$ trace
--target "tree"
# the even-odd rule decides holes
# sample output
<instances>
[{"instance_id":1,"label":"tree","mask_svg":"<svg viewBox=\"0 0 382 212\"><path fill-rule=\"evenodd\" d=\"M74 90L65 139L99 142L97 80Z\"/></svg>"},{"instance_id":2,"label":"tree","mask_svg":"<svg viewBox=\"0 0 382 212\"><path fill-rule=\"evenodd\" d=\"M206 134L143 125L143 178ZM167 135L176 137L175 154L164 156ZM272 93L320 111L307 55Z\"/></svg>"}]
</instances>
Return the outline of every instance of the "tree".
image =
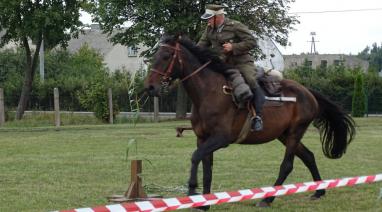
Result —
<instances>
[{"instance_id":1,"label":"tree","mask_svg":"<svg viewBox=\"0 0 382 212\"><path fill-rule=\"evenodd\" d=\"M368 46L361 52L357 55L362 59L367 60L369 63L369 71L375 72L379 72L382 71L382 43L381 46L378 46L377 43L373 43L371 48Z\"/></svg>"},{"instance_id":2,"label":"tree","mask_svg":"<svg viewBox=\"0 0 382 212\"><path fill-rule=\"evenodd\" d=\"M49 49L57 45L66 46L71 37L78 35L79 27L83 24L79 21L81 5L86 1L68 0L2 0L0 3L0 30L6 33L1 37L0 48L9 42L13 42L25 49L26 62L23 85L16 113L16 119L21 119L26 108L29 100L36 68L38 63L39 51L44 39L44 47ZM30 42L34 44L32 46Z\"/></svg>"},{"instance_id":3,"label":"tree","mask_svg":"<svg viewBox=\"0 0 382 212\"><path fill-rule=\"evenodd\" d=\"M103 31L113 35L111 39L114 43L119 43L123 45L136 46L141 43L149 47L153 47L156 44L163 33L176 34L180 33L185 34L191 39L197 41L206 26L205 22L201 21L200 15L204 13L205 5L212 2L204 0L199 1L187 0L182 1L174 0L167 0L163 1L153 0L116 0L112 1L104 0L92 0L92 5L88 8L95 16L95 21L99 22ZM224 2L229 6L227 7L228 16L247 24L254 33L259 36L268 36L283 45L287 45L288 32L297 21L296 17L288 14L289 4L295 0L244 0L228 0ZM261 55L261 51L258 47L255 51L255 55Z\"/></svg>"},{"instance_id":4,"label":"tree","mask_svg":"<svg viewBox=\"0 0 382 212\"><path fill-rule=\"evenodd\" d=\"M365 113L366 107L366 97L364 89L364 84L363 75L360 73L356 75L356 77L354 86L354 90L352 104L352 116L355 117L363 117Z\"/></svg>"}]
</instances>

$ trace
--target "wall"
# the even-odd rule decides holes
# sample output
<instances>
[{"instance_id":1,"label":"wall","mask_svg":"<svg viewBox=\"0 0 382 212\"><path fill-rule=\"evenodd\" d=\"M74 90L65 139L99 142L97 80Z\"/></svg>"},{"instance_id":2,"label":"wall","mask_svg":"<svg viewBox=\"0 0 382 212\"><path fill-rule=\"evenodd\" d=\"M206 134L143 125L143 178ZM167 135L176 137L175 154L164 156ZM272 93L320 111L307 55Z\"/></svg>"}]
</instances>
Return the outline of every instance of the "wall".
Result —
<instances>
[{"instance_id":1,"label":"wall","mask_svg":"<svg viewBox=\"0 0 382 212\"><path fill-rule=\"evenodd\" d=\"M362 70L367 71L369 64L367 61L358 58L354 56L337 54L302 54L300 55L284 55L284 59L285 69L295 68L295 67L303 65L305 60L306 59L312 63L312 68L316 68L321 66L323 61L327 61L327 66L334 65L339 65L336 63L343 63L344 66L347 67L351 68L360 67Z\"/></svg>"}]
</instances>

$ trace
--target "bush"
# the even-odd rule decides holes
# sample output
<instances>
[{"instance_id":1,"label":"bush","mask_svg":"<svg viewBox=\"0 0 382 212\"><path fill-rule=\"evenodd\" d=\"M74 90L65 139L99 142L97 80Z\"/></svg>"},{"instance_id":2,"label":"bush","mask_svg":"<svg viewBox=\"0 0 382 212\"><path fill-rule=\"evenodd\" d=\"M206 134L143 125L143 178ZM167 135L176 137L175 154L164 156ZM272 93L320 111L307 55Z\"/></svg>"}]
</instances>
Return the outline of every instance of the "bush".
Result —
<instances>
[{"instance_id":1,"label":"bush","mask_svg":"<svg viewBox=\"0 0 382 212\"><path fill-rule=\"evenodd\" d=\"M366 97L364 89L364 85L363 74L360 73L356 75L356 77L354 85L354 90L352 102L352 116L355 117L363 117L365 113L366 104L365 103Z\"/></svg>"},{"instance_id":2,"label":"bush","mask_svg":"<svg viewBox=\"0 0 382 212\"><path fill-rule=\"evenodd\" d=\"M96 117L104 122L110 122L110 115L108 103L108 99L107 92L109 86L108 80L105 73L97 73L91 82L82 91L78 91L78 96L81 104L87 109L94 112ZM113 118L119 113L117 105L113 102Z\"/></svg>"}]
</instances>

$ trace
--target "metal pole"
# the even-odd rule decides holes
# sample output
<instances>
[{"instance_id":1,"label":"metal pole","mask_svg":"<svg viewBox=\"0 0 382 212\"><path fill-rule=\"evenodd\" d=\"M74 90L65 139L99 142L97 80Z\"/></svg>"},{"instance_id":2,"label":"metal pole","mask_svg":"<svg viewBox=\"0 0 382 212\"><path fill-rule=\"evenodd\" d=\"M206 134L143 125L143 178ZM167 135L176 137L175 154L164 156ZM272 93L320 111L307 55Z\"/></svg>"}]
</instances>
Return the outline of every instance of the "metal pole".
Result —
<instances>
[{"instance_id":1,"label":"metal pole","mask_svg":"<svg viewBox=\"0 0 382 212\"><path fill-rule=\"evenodd\" d=\"M56 127L60 127L60 117L59 100L59 92L58 88L54 88L54 102L55 118L55 125Z\"/></svg>"},{"instance_id":2,"label":"metal pole","mask_svg":"<svg viewBox=\"0 0 382 212\"><path fill-rule=\"evenodd\" d=\"M4 95L3 90L4 89L0 88L0 126L3 126L5 122L5 116L4 101Z\"/></svg>"},{"instance_id":3,"label":"metal pole","mask_svg":"<svg viewBox=\"0 0 382 212\"><path fill-rule=\"evenodd\" d=\"M109 123L112 124L113 124L113 105L112 94L112 90L110 87L108 90L108 96L109 112Z\"/></svg>"}]
</instances>

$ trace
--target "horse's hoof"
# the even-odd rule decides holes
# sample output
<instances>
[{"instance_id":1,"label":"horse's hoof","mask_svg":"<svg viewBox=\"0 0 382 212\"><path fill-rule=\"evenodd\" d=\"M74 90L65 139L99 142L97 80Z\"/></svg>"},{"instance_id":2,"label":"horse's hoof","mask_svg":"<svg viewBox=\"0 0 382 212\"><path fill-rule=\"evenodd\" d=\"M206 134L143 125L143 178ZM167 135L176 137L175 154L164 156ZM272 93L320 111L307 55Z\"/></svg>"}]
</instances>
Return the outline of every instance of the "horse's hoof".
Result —
<instances>
[{"instance_id":1,"label":"horse's hoof","mask_svg":"<svg viewBox=\"0 0 382 212\"><path fill-rule=\"evenodd\" d=\"M197 192L189 192L188 191L187 196L190 196L201 195L201 193Z\"/></svg>"},{"instance_id":2,"label":"horse's hoof","mask_svg":"<svg viewBox=\"0 0 382 212\"><path fill-rule=\"evenodd\" d=\"M321 199L321 196L312 195L311 197L310 195L310 200L314 201L317 200Z\"/></svg>"},{"instance_id":3,"label":"horse's hoof","mask_svg":"<svg viewBox=\"0 0 382 212\"><path fill-rule=\"evenodd\" d=\"M267 208L271 206L271 204L263 201L261 201L257 203L256 206L256 207Z\"/></svg>"},{"instance_id":4,"label":"horse's hoof","mask_svg":"<svg viewBox=\"0 0 382 212\"><path fill-rule=\"evenodd\" d=\"M322 196L323 198L325 194L325 190L317 190L314 194L310 196L310 200L318 200L322 198Z\"/></svg>"}]
</instances>

